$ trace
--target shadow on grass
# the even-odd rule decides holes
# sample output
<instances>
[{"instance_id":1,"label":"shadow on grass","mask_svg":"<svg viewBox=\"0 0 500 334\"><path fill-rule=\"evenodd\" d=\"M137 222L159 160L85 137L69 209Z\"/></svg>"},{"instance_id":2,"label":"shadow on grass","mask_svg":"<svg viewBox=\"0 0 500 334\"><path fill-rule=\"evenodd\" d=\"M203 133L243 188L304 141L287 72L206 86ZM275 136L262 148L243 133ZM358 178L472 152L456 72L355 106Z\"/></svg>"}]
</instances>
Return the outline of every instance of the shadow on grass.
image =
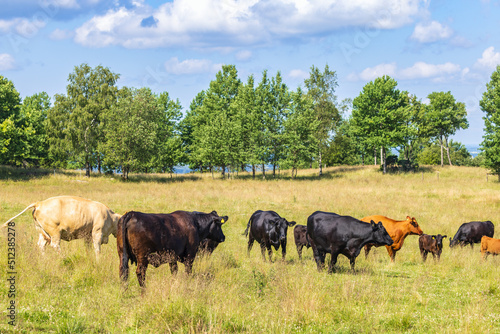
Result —
<instances>
[{"instance_id":1,"label":"shadow on grass","mask_svg":"<svg viewBox=\"0 0 500 334\"><path fill-rule=\"evenodd\" d=\"M56 171L48 169L40 168L28 168L18 167L4 166L0 166L0 180L24 181L28 181L32 179L42 178L54 173L66 175L70 175L72 174L63 171L57 170Z\"/></svg>"}]
</instances>

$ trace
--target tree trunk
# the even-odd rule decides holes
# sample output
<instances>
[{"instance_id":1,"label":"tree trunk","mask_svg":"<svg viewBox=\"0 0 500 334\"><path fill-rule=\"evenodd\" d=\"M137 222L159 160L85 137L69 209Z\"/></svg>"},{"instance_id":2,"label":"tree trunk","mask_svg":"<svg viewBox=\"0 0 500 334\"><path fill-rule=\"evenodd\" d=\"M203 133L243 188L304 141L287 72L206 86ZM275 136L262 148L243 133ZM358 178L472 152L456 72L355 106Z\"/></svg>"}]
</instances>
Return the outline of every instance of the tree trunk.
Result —
<instances>
[{"instance_id":1,"label":"tree trunk","mask_svg":"<svg viewBox=\"0 0 500 334\"><path fill-rule=\"evenodd\" d=\"M266 178L265 171L265 164L263 162L262 166L263 178L264 180Z\"/></svg>"},{"instance_id":2,"label":"tree trunk","mask_svg":"<svg viewBox=\"0 0 500 334\"><path fill-rule=\"evenodd\" d=\"M447 137L445 135L445 138L446 150L449 163L450 166L453 166L451 160L450 153L450 149L448 143Z\"/></svg>"},{"instance_id":3,"label":"tree trunk","mask_svg":"<svg viewBox=\"0 0 500 334\"><path fill-rule=\"evenodd\" d=\"M277 177L276 176L276 165L277 164L273 163L273 178Z\"/></svg>"},{"instance_id":4,"label":"tree trunk","mask_svg":"<svg viewBox=\"0 0 500 334\"><path fill-rule=\"evenodd\" d=\"M361 154L362 162L362 166L364 166L364 153Z\"/></svg>"},{"instance_id":5,"label":"tree trunk","mask_svg":"<svg viewBox=\"0 0 500 334\"><path fill-rule=\"evenodd\" d=\"M223 165L222 168L222 173L221 174L223 180L225 177L225 165Z\"/></svg>"},{"instance_id":6,"label":"tree trunk","mask_svg":"<svg viewBox=\"0 0 500 334\"><path fill-rule=\"evenodd\" d=\"M256 179L255 178L256 171L255 164L252 164L252 179Z\"/></svg>"},{"instance_id":7,"label":"tree trunk","mask_svg":"<svg viewBox=\"0 0 500 334\"><path fill-rule=\"evenodd\" d=\"M322 153L320 148L319 153L319 176L320 178L323 174L322 169Z\"/></svg>"},{"instance_id":8,"label":"tree trunk","mask_svg":"<svg viewBox=\"0 0 500 334\"><path fill-rule=\"evenodd\" d=\"M386 154L385 149L383 146L381 149L381 162L383 165L383 174L386 174Z\"/></svg>"},{"instance_id":9,"label":"tree trunk","mask_svg":"<svg viewBox=\"0 0 500 334\"><path fill-rule=\"evenodd\" d=\"M86 177L90 177L90 165L89 161L86 161L85 165L86 173Z\"/></svg>"},{"instance_id":10,"label":"tree trunk","mask_svg":"<svg viewBox=\"0 0 500 334\"><path fill-rule=\"evenodd\" d=\"M374 150L374 166L377 166L377 151L375 147Z\"/></svg>"},{"instance_id":11,"label":"tree trunk","mask_svg":"<svg viewBox=\"0 0 500 334\"><path fill-rule=\"evenodd\" d=\"M441 154L441 166L442 168L444 164L443 151L443 142L442 135L439 140L440 144Z\"/></svg>"}]
</instances>

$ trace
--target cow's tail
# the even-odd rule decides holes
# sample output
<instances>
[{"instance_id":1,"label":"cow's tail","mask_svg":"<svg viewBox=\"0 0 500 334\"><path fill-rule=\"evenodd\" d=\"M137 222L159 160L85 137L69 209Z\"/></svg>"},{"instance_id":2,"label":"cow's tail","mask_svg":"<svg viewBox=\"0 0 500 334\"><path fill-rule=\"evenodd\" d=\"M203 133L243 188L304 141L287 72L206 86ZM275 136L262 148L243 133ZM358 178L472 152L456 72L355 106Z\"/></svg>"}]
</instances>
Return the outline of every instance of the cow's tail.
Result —
<instances>
[{"instance_id":1,"label":"cow's tail","mask_svg":"<svg viewBox=\"0 0 500 334\"><path fill-rule=\"evenodd\" d=\"M31 208L34 208L36 206L37 202L35 202L31 204L18 214L15 216L11 218L7 221L0 227L4 228L7 227L9 223L13 221L16 218L21 215L26 211Z\"/></svg>"},{"instance_id":2,"label":"cow's tail","mask_svg":"<svg viewBox=\"0 0 500 334\"><path fill-rule=\"evenodd\" d=\"M248 232L251 225L253 219L253 215L252 215L249 220L246 228L243 234L241 235L248 236Z\"/></svg>"},{"instance_id":3,"label":"cow's tail","mask_svg":"<svg viewBox=\"0 0 500 334\"><path fill-rule=\"evenodd\" d=\"M129 264L128 264L130 257L129 250L130 252L130 247L128 238L127 233L127 226L129 221L132 216L130 213L127 213L121 217L118 223L117 230L117 237L121 231L121 238L117 239L117 243L121 241L121 245L117 245L122 248L122 256L120 260L120 264L119 273L122 282L126 282L128 280L129 270Z\"/></svg>"}]
</instances>

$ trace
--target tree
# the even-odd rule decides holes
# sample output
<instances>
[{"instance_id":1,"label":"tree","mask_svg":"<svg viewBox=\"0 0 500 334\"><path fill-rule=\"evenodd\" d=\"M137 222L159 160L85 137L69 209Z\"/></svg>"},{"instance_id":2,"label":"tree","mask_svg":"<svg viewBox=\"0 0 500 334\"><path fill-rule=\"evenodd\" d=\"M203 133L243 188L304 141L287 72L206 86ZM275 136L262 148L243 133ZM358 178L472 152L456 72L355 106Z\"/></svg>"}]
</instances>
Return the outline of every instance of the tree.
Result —
<instances>
[{"instance_id":1,"label":"tree","mask_svg":"<svg viewBox=\"0 0 500 334\"><path fill-rule=\"evenodd\" d=\"M24 158L38 166L41 164L45 165L48 161L48 142L46 130L47 122L46 124L47 113L51 105L49 96L45 91L25 98L21 106L20 117L27 130L25 133L30 133L32 134L25 139L28 146L27 154Z\"/></svg>"},{"instance_id":2,"label":"tree","mask_svg":"<svg viewBox=\"0 0 500 334\"><path fill-rule=\"evenodd\" d=\"M51 128L47 130L55 135L50 140L50 154L54 157L59 158L65 154L72 160L76 161L86 169L86 176L90 176L90 171L96 164L100 171L102 152L97 151L104 139L103 128L101 123L102 117L116 102L117 87L115 85L119 75L112 72L107 68L100 66L92 68L87 64L83 64L74 68L74 72L68 76L67 95L56 95L54 106L48 113L48 123Z\"/></svg>"},{"instance_id":3,"label":"tree","mask_svg":"<svg viewBox=\"0 0 500 334\"><path fill-rule=\"evenodd\" d=\"M153 156L158 150L158 135L159 123L164 115L164 110L159 108L156 97L149 88L133 89L125 87L119 90L118 101L103 115L102 122L104 132L105 140L100 148L104 153L105 163L111 166L120 167L123 174L123 178L128 179L128 175L130 171L139 170L143 169L151 161Z\"/></svg>"},{"instance_id":4,"label":"tree","mask_svg":"<svg viewBox=\"0 0 500 334\"><path fill-rule=\"evenodd\" d=\"M405 109L408 105L408 92L396 90L397 82L389 76L384 76L378 78L364 86L362 92L353 100L352 123L356 136L365 143L364 147L380 148L384 175L386 172L386 164L385 157L387 148L393 148L402 145L404 140L405 118Z\"/></svg>"},{"instance_id":5,"label":"tree","mask_svg":"<svg viewBox=\"0 0 500 334\"><path fill-rule=\"evenodd\" d=\"M447 155L450 166L452 165L448 140L449 136L453 135L459 129L464 129L468 128L467 114L464 103L460 102L456 102L450 91L446 92L434 92L428 95L430 101L425 111L424 119L425 129L428 137L435 138L439 141L441 148L441 167L443 167L443 148L446 148Z\"/></svg>"},{"instance_id":6,"label":"tree","mask_svg":"<svg viewBox=\"0 0 500 334\"><path fill-rule=\"evenodd\" d=\"M201 105L196 108L196 114L195 118L191 123L195 126L193 130L193 150L196 157L210 166L210 170L214 166L220 167L222 172L222 177L225 177L226 168L233 164L237 164L241 161L239 148L241 129L231 106L235 100L242 82L238 79L236 67L233 65L223 65L221 70L216 75L216 79L210 82L210 85L203 98Z\"/></svg>"},{"instance_id":7,"label":"tree","mask_svg":"<svg viewBox=\"0 0 500 334\"><path fill-rule=\"evenodd\" d=\"M21 104L21 99L19 93L15 88L13 83L6 78L0 75L0 154L1 152L0 162L5 163L10 163L16 160L16 157L23 151L22 132L18 127L19 112Z\"/></svg>"},{"instance_id":8,"label":"tree","mask_svg":"<svg viewBox=\"0 0 500 334\"><path fill-rule=\"evenodd\" d=\"M498 175L499 181L500 183L500 64L492 74L490 81L486 84L486 89L480 102L480 106L485 114L483 118L485 123L483 139L481 146L485 156L485 165Z\"/></svg>"},{"instance_id":9,"label":"tree","mask_svg":"<svg viewBox=\"0 0 500 334\"><path fill-rule=\"evenodd\" d=\"M178 123L182 115L182 107L179 100L172 101L167 92L162 92L157 98L157 107L162 114L157 121L158 122L157 141L158 146L151 163L153 167L158 169L163 172L173 172L175 166L183 160L182 145L182 140L180 136Z\"/></svg>"},{"instance_id":10,"label":"tree","mask_svg":"<svg viewBox=\"0 0 500 334\"><path fill-rule=\"evenodd\" d=\"M308 97L312 99L314 107L315 116L319 123L315 136L318 144L317 152L319 167L319 176L322 176L322 165L323 167L322 157L325 151L328 142L331 136L331 132L334 131L341 121L341 116L336 106L336 99L335 90L338 85L336 72L329 69L327 64L322 74L314 65L311 68L310 76L305 82Z\"/></svg>"},{"instance_id":11,"label":"tree","mask_svg":"<svg viewBox=\"0 0 500 334\"><path fill-rule=\"evenodd\" d=\"M273 165L273 177L276 177L276 167L279 161L284 159L285 152L284 141L285 132L284 127L284 122L289 112L291 97L290 91L286 85L282 80L281 73L277 72L276 76L271 79L269 95L268 96L269 99L265 105L264 123L269 141L267 160L269 163Z\"/></svg>"},{"instance_id":12,"label":"tree","mask_svg":"<svg viewBox=\"0 0 500 334\"><path fill-rule=\"evenodd\" d=\"M289 112L284 122L284 129L285 157L284 162L289 164L292 168L292 179L294 176L294 170L296 177L298 168L300 164L306 162L317 148L316 139L314 135L318 129L319 120L315 117L313 104L311 99L305 96L299 86L296 92L292 92L292 100Z\"/></svg>"}]
</instances>

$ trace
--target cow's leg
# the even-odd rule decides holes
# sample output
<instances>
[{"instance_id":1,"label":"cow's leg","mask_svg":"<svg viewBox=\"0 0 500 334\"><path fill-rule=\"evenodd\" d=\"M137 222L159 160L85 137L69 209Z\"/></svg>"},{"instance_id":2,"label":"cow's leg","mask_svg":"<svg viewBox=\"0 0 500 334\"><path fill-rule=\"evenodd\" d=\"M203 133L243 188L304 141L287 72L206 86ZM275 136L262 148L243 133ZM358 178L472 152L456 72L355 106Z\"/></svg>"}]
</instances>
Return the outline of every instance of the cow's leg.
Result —
<instances>
[{"instance_id":1,"label":"cow's leg","mask_svg":"<svg viewBox=\"0 0 500 334\"><path fill-rule=\"evenodd\" d=\"M354 255L350 257L350 263L352 272L355 272L355 267L356 255L355 257Z\"/></svg>"},{"instance_id":2,"label":"cow's leg","mask_svg":"<svg viewBox=\"0 0 500 334\"><path fill-rule=\"evenodd\" d=\"M366 245L364 246L365 252L365 259L367 258L370 251L372 247L372 245Z\"/></svg>"},{"instance_id":3,"label":"cow's leg","mask_svg":"<svg viewBox=\"0 0 500 334\"><path fill-rule=\"evenodd\" d=\"M433 256L433 259L435 262L436 258L436 254L433 252L431 252Z\"/></svg>"},{"instance_id":4,"label":"cow's leg","mask_svg":"<svg viewBox=\"0 0 500 334\"><path fill-rule=\"evenodd\" d=\"M193 263L194 261L194 257L190 257L186 259L184 263L185 267L185 272L189 275L191 274L192 270Z\"/></svg>"},{"instance_id":5,"label":"cow's leg","mask_svg":"<svg viewBox=\"0 0 500 334\"><path fill-rule=\"evenodd\" d=\"M421 252L422 256L423 262L427 262L426 261L428 255L428 251L424 250Z\"/></svg>"},{"instance_id":6,"label":"cow's leg","mask_svg":"<svg viewBox=\"0 0 500 334\"><path fill-rule=\"evenodd\" d=\"M271 244L267 244L266 247L268 251L269 261L272 263L273 262L272 257L272 252L273 254Z\"/></svg>"},{"instance_id":7,"label":"cow's leg","mask_svg":"<svg viewBox=\"0 0 500 334\"><path fill-rule=\"evenodd\" d=\"M138 281L139 284L141 288L145 288L145 282L146 272L148 264L148 261L146 257L142 257L137 259L137 266L136 273Z\"/></svg>"},{"instance_id":8,"label":"cow's leg","mask_svg":"<svg viewBox=\"0 0 500 334\"><path fill-rule=\"evenodd\" d=\"M58 234L54 234L56 235L51 236L51 240L50 245L60 254L61 251L60 246L60 241L61 241L60 237L60 233Z\"/></svg>"},{"instance_id":9,"label":"cow's leg","mask_svg":"<svg viewBox=\"0 0 500 334\"><path fill-rule=\"evenodd\" d=\"M391 259L391 262L395 262L395 259L396 251L391 248L392 247L386 246L388 253Z\"/></svg>"},{"instance_id":10,"label":"cow's leg","mask_svg":"<svg viewBox=\"0 0 500 334\"><path fill-rule=\"evenodd\" d=\"M299 260L302 261L302 253L303 245L301 244L299 244L295 247L297 247L298 257L299 255Z\"/></svg>"},{"instance_id":11,"label":"cow's leg","mask_svg":"<svg viewBox=\"0 0 500 334\"><path fill-rule=\"evenodd\" d=\"M330 274L334 271L338 256L339 253L335 252L332 252L331 255L331 260L329 264L328 273Z\"/></svg>"},{"instance_id":12,"label":"cow's leg","mask_svg":"<svg viewBox=\"0 0 500 334\"><path fill-rule=\"evenodd\" d=\"M250 256L250 252L252 248L254 241L254 239L251 233L249 235L248 247L247 252L248 256Z\"/></svg>"},{"instance_id":13,"label":"cow's leg","mask_svg":"<svg viewBox=\"0 0 500 334\"><path fill-rule=\"evenodd\" d=\"M176 275L178 270L178 266L177 261L174 261L169 263L170 269L172 275Z\"/></svg>"},{"instance_id":14,"label":"cow's leg","mask_svg":"<svg viewBox=\"0 0 500 334\"><path fill-rule=\"evenodd\" d=\"M264 261L266 261L265 253L266 247L267 246L263 243L260 244L261 250L261 254Z\"/></svg>"},{"instance_id":15,"label":"cow's leg","mask_svg":"<svg viewBox=\"0 0 500 334\"><path fill-rule=\"evenodd\" d=\"M44 253L45 255L45 247L50 241L50 239L47 239L43 233L40 233L39 236L38 245L43 255Z\"/></svg>"},{"instance_id":16,"label":"cow's leg","mask_svg":"<svg viewBox=\"0 0 500 334\"><path fill-rule=\"evenodd\" d=\"M100 230L98 231L94 231L92 234L92 240L96 257L98 259L100 254L102 239L102 231Z\"/></svg>"},{"instance_id":17,"label":"cow's leg","mask_svg":"<svg viewBox=\"0 0 500 334\"><path fill-rule=\"evenodd\" d=\"M282 252L282 259L284 262L286 255L286 244L287 244L286 240L284 240L281 242Z\"/></svg>"}]
</instances>

